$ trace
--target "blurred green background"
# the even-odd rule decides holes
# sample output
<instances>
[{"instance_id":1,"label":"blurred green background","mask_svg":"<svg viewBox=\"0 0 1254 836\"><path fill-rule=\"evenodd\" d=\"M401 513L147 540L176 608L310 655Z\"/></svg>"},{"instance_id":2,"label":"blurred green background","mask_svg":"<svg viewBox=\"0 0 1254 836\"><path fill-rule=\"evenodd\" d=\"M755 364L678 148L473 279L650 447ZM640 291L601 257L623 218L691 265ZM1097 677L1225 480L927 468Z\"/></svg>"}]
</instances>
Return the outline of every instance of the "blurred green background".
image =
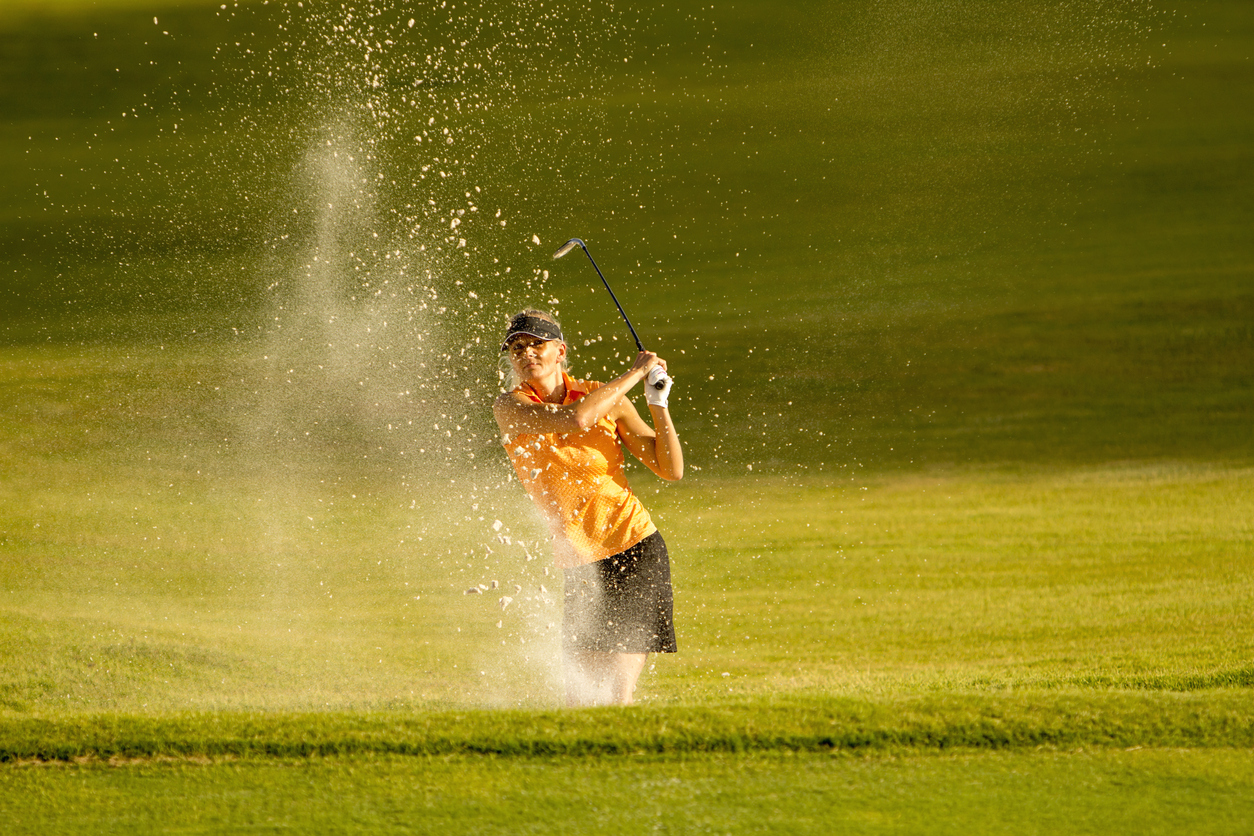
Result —
<instances>
[{"instance_id":1,"label":"blurred green background","mask_svg":"<svg viewBox=\"0 0 1254 836\"><path fill-rule=\"evenodd\" d=\"M6 192L0 234L5 342L13 348L171 343L254 360L278 339L360 343L363 354L344 363L431 363L417 335L469 353L452 365L433 351L448 389L470 389L476 415L490 396L495 336L513 309L553 301L573 335L577 371L600 377L626 358L626 334L588 265L547 255L570 235L586 239L648 345L673 355L685 438L697 467L790 471L851 466L890 469L975 462L1080 462L1161 458L1248 459L1252 448L1252 249L1250 14L1242 3L969 3L934 7L872 2L491 6L468 10L364 4L60 4L6 11L0 85ZM210 423L221 405L165 380L161 393ZM435 386L418 365L401 377Z\"/></svg>"}]
</instances>

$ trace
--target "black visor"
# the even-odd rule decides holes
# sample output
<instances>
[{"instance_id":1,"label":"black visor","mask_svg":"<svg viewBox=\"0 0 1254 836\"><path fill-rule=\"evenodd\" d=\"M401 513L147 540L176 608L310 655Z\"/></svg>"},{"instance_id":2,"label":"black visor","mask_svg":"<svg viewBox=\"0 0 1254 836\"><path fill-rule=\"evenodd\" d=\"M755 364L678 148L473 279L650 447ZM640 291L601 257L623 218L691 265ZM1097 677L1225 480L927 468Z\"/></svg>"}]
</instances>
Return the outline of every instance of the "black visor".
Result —
<instances>
[{"instance_id":1,"label":"black visor","mask_svg":"<svg viewBox=\"0 0 1254 836\"><path fill-rule=\"evenodd\" d=\"M547 340L555 340L564 342L564 338L559 327L553 322L537 317L525 315L520 315L513 318L501 347L502 351L506 350L509 343L513 338L519 335L528 335Z\"/></svg>"}]
</instances>

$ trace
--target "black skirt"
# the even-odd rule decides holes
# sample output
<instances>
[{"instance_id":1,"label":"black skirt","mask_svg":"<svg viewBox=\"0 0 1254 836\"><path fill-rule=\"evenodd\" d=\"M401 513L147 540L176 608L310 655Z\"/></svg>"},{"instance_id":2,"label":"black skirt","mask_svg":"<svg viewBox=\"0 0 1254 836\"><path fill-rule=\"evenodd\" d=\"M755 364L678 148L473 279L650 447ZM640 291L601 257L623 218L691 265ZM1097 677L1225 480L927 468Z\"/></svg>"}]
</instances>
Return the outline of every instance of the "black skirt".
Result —
<instances>
[{"instance_id":1,"label":"black skirt","mask_svg":"<svg viewBox=\"0 0 1254 836\"><path fill-rule=\"evenodd\" d=\"M673 623L673 597L668 553L662 536L655 532L631 548L603 560L565 570L565 606L563 622L563 642L568 649L629 653L675 652L677 648Z\"/></svg>"}]
</instances>

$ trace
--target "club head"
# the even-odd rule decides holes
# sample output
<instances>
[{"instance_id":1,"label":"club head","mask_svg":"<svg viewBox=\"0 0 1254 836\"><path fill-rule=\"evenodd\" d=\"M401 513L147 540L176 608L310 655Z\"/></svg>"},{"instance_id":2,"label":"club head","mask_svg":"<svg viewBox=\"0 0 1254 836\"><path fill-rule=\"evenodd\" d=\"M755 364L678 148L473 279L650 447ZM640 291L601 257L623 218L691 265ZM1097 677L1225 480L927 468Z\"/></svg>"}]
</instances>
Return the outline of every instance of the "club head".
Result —
<instances>
[{"instance_id":1,"label":"club head","mask_svg":"<svg viewBox=\"0 0 1254 836\"><path fill-rule=\"evenodd\" d=\"M576 238L572 238L564 244L554 253L553 258L558 259L567 254L576 247L585 248L584 242L580 239Z\"/></svg>"}]
</instances>

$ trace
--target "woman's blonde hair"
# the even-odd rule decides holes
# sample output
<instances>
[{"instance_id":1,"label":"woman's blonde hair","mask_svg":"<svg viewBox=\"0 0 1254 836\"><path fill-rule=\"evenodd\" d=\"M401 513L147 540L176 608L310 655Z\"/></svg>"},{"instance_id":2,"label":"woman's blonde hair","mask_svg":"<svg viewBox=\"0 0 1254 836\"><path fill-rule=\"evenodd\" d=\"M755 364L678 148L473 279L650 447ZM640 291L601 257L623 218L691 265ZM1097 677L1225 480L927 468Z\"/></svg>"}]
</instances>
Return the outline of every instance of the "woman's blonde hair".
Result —
<instances>
[{"instance_id":1,"label":"woman's blonde hair","mask_svg":"<svg viewBox=\"0 0 1254 836\"><path fill-rule=\"evenodd\" d=\"M508 382L508 389L516 388L521 382L517 377L510 359L508 352L502 352L498 362L499 379ZM510 319L511 326L520 318L529 317L542 319L551 322L561 331L561 325L558 319L552 314L543 310L532 308L526 308L513 315ZM566 354L561 363L561 368L565 371L569 371L569 360L570 348L568 343L561 341L567 350Z\"/></svg>"}]
</instances>

